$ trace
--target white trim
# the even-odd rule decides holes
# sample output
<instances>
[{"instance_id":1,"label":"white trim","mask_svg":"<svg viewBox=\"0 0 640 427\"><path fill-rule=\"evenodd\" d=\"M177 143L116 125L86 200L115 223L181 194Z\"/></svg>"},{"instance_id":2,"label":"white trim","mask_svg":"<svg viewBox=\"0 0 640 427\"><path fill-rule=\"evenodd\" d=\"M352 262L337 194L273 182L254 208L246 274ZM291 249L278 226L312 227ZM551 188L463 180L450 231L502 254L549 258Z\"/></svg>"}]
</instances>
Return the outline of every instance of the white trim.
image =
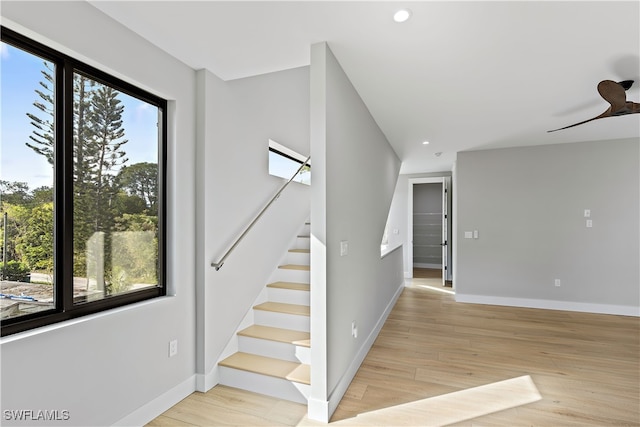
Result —
<instances>
[{"instance_id":1,"label":"white trim","mask_svg":"<svg viewBox=\"0 0 640 427\"><path fill-rule=\"evenodd\" d=\"M219 367L217 363L208 374L196 374L196 391L200 392L205 393L214 387L219 384L220 380L219 371Z\"/></svg>"},{"instance_id":2,"label":"white trim","mask_svg":"<svg viewBox=\"0 0 640 427\"><path fill-rule=\"evenodd\" d=\"M114 423L113 426L140 426L145 425L166 411L191 394L196 390L196 376L193 375L182 382L146 404Z\"/></svg>"},{"instance_id":3,"label":"white trim","mask_svg":"<svg viewBox=\"0 0 640 427\"><path fill-rule=\"evenodd\" d=\"M368 353L384 324L391 311L395 305L398 299L405 287L404 281L399 286L391 300L380 317L373 330L364 342L347 370L331 393L329 399L327 409L328 418L333 414L350 384ZM309 414L311 414L311 400L309 403ZM313 418L309 415L309 419L320 420L320 418ZM314 415L316 415L315 409L320 409L314 406ZM313 402L316 404L320 404L324 402ZM329 419L322 421L327 423Z\"/></svg>"},{"instance_id":4,"label":"white trim","mask_svg":"<svg viewBox=\"0 0 640 427\"><path fill-rule=\"evenodd\" d=\"M314 398L310 398L308 402L308 407L307 418L311 420L327 423L329 422L331 412L329 411L330 403L329 401L319 400Z\"/></svg>"},{"instance_id":5,"label":"white trim","mask_svg":"<svg viewBox=\"0 0 640 427\"><path fill-rule=\"evenodd\" d=\"M405 278L413 278L413 200L413 188L414 184L440 183L444 186L446 177L442 176L440 177L434 177L412 178L408 178L408 195L407 200L408 204L407 217L407 223L408 227L407 232L407 271L405 271Z\"/></svg>"},{"instance_id":6,"label":"white trim","mask_svg":"<svg viewBox=\"0 0 640 427\"><path fill-rule=\"evenodd\" d=\"M398 243L394 246L385 245L381 245L381 259L382 259L396 250L402 248L404 244L400 243Z\"/></svg>"},{"instance_id":7,"label":"white trim","mask_svg":"<svg viewBox=\"0 0 640 427\"><path fill-rule=\"evenodd\" d=\"M581 312L616 315L640 317L640 307L636 306L627 306L566 301L533 299L523 298L501 297L480 295L460 294L458 292L455 297L456 302L467 303L520 307L543 309Z\"/></svg>"}]
</instances>

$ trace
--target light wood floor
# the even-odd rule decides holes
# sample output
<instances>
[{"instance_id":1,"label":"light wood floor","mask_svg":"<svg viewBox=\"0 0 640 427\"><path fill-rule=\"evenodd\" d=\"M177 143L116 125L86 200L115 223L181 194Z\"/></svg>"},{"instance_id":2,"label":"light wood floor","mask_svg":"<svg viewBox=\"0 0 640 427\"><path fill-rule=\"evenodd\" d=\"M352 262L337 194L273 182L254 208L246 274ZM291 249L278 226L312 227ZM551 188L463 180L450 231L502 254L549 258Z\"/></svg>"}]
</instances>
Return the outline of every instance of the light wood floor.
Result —
<instances>
[{"instance_id":1,"label":"light wood floor","mask_svg":"<svg viewBox=\"0 0 640 427\"><path fill-rule=\"evenodd\" d=\"M333 416L331 425L426 426L438 425L537 426L589 426L640 425L640 319L630 317L455 303L453 295L436 287L428 289L428 279L414 279L411 286L405 289ZM305 406L218 385L207 393L194 393L153 421L148 426L215 425L255 426L259 425L314 426L323 424L307 420Z\"/></svg>"}]
</instances>

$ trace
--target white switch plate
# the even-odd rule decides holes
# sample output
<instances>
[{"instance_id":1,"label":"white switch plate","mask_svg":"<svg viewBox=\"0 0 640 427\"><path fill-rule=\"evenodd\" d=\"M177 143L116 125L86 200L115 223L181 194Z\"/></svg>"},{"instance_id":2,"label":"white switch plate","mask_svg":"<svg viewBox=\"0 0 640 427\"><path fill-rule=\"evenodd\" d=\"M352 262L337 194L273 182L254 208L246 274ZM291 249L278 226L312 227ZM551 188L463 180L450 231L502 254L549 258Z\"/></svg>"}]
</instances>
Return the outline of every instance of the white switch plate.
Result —
<instances>
[{"instance_id":1,"label":"white switch plate","mask_svg":"<svg viewBox=\"0 0 640 427\"><path fill-rule=\"evenodd\" d=\"M479 235L478 230L474 230L473 233L473 237L474 239L478 239L479 237Z\"/></svg>"},{"instance_id":2,"label":"white switch plate","mask_svg":"<svg viewBox=\"0 0 640 427\"><path fill-rule=\"evenodd\" d=\"M464 234L464 238L467 239L472 239L473 237L473 232L471 231L465 231Z\"/></svg>"},{"instance_id":3,"label":"white switch plate","mask_svg":"<svg viewBox=\"0 0 640 427\"><path fill-rule=\"evenodd\" d=\"M173 340L169 342L169 357L173 357L173 356L177 355L178 349L178 342L177 340Z\"/></svg>"},{"instance_id":4,"label":"white switch plate","mask_svg":"<svg viewBox=\"0 0 640 427\"><path fill-rule=\"evenodd\" d=\"M589 218L591 216L591 212L590 209L585 209L584 212L584 216L585 218Z\"/></svg>"},{"instance_id":5,"label":"white switch plate","mask_svg":"<svg viewBox=\"0 0 640 427\"><path fill-rule=\"evenodd\" d=\"M340 256L344 256L348 255L348 241L341 241L340 244Z\"/></svg>"},{"instance_id":6,"label":"white switch plate","mask_svg":"<svg viewBox=\"0 0 640 427\"><path fill-rule=\"evenodd\" d=\"M556 287L560 287L561 285L561 280L559 279L555 279L554 283Z\"/></svg>"},{"instance_id":7,"label":"white switch plate","mask_svg":"<svg viewBox=\"0 0 640 427\"><path fill-rule=\"evenodd\" d=\"M593 226L593 221L589 219L587 220L586 221L586 227L588 228L592 228Z\"/></svg>"}]
</instances>

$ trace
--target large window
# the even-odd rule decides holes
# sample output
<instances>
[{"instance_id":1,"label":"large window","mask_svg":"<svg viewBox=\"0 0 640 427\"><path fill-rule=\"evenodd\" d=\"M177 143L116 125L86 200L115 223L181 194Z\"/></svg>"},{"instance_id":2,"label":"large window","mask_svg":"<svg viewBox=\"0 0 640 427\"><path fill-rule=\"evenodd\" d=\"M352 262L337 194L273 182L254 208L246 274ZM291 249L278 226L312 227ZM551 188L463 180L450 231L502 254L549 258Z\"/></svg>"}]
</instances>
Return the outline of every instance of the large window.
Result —
<instances>
[{"instance_id":1,"label":"large window","mask_svg":"<svg viewBox=\"0 0 640 427\"><path fill-rule=\"evenodd\" d=\"M0 264L0 316L2 336L166 294L165 293L164 254L164 162L166 127L166 101L2 27L1 60L1 112L0 195L2 260Z\"/></svg>"}]
</instances>

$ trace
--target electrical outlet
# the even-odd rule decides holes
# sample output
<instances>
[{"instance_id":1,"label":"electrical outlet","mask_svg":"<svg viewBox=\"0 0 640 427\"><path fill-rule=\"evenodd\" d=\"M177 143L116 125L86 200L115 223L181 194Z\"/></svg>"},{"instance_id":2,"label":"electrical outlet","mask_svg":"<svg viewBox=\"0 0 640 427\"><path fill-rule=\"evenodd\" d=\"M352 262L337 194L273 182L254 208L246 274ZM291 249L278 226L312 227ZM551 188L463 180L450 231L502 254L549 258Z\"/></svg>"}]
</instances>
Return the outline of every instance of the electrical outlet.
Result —
<instances>
[{"instance_id":1,"label":"electrical outlet","mask_svg":"<svg viewBox=\"0 0 640 427\"><path fill-rule=\"evenodd\" d=\"M353 338L357 338L358 333L357 324L356 326L356 321L353 321L352 324L351 331Z\"/></svg>"},{"instance_id":2,"label":"electrical outlet","mask_svg":"<svg viewBox=\"0 0 640 427\"><path fill-rule=\"evenodd\" d=\"M178 349L178 341L176 340L171 340L169 343L169 357L173 357L173 356L177 355Z\"/></svg>"}]
</instances>

